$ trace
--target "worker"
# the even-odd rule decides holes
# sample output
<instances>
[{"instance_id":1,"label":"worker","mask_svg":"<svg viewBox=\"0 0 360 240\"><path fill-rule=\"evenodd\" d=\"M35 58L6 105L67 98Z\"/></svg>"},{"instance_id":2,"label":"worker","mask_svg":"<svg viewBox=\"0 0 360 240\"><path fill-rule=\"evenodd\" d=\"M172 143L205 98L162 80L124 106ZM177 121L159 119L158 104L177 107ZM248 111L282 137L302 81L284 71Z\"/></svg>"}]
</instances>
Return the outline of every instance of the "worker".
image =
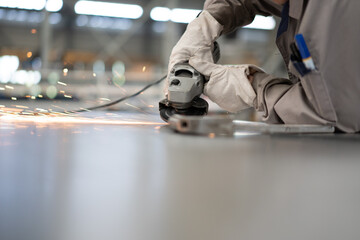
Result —
<instances>
[{"instance_id":1,"label":"worker","mask_svg":"<svg viewBox=\"0 0 360 240\"><path fill-rule=\"evenodd\" d=\"M264 112L263 119L269 123L302 124L318 124L335 126L337 130L350 133L360 131L360 79L360 29L357 25L360 21L360 1L354 0L207 0L200 15L189 24L185 32L171 53L169 64L169 70L177 63L189 61L190 65L209 79L204 89L204 94L224 109L230 112L237 112L246 108L253 107L258 111ZM268 74L258 67L251 65L225 66L214 63L211 53L214 41L222 35L232 32L237 28L251 23L257 14L267 16L271 15L281 17L281 21L278 29L276 43L288 69L289 79L278 78ZM292 49L296 34L301 34L310 53L313 66L309 68L296 54L300 52L299 44L295 45L298 49Z\"/></svg>"}]
</instances>

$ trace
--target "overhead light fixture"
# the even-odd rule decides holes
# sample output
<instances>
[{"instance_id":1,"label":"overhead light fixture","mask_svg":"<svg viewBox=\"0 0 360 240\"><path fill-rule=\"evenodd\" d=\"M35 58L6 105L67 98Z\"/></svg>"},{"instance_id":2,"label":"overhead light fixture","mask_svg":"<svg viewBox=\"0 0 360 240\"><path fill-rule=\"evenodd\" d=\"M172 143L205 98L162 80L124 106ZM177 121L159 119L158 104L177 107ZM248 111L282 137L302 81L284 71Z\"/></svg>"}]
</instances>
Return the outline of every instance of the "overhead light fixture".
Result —
<instances>
[{"instance_id":1,"label":"overhead light fixture","mask_svg":"<svg viewBox=\"0 0 360 240\"><path fill-rule=\"evenodd\" d=\"M190 22L197 17L197 16L201 11L202 10L190 9L186 9L176 8L171 10L171 9L164 7L156 7L151 10L150 15L151 19L155 21L168 21L170 20L174 22L181 23L188 23Z\"/></svg>"},{"instance_id":2,"label":"overhead light fixture","mask_svg":"<svg viewBox=\"0 0 360 240\"><path fill-rule=\"evenodd\" d=\"M89 1L79 0L75 5L74 9L77 14L86 15L102 16L111 17L121 18L136 19L140 18L143 14L143 10L141 6L138 5L128 4L113 3L96 1Z\"/></svg>"},{"instance_id":3,"label":"overhead light fixture","mask_svg":"<svg viewBox=\"0 0 360 240\"><path fill-rule=\"evenodd\" d=\"M45 9L50 12L57 12L61 10L63 6L63 0L47 0L46 4Z\"/></svg>"},{"instance_id":4,"label":"overhead light fixture","mask_svg":"<svg viewBox=\"0 0 360 240\"><path fill-rule=\"evenodd\" d=\"M202 10L176 8L171 10L171 9L164 7L156 7L151 10L150 15L151 19L155 21L161 21L165 22L170 20L174 22L181 23L188 23L195 19ZM244 27L245 28L255 29L268 30L272 30L276 27L276 23L273 17L267 17L256 15L256 16L252 23Z\"/></svg>"},{"instance_id":5,"label":"overhead light fixture","mask_svg":"<svg viewBox=\"0 0 360 240\"><path fill-rule=\"evenodd\" d=\"M171 21L178 23L188 23L195 19L201 11L202 10L190 9L186 9L176 8L171 11Z\"/></svg>"},{"instance_id":6,"label":"overhead light fixture","mask_svg":"<svg viewBox=\"0 0 360 240\"><path fill-rule=\"evenodd\" d=\"M155 21L169 21L171 17L171 12L172 12L169 8L163 7L156 7L151 10L150 15L151 19Z\"/></svg>"},{"instance_id":7,"label":"overhead light fixture","mask_svg":"<svg viewBox=\"0 0 360 240\"><path fill-rule=\"evenodd\" d=\"M13 8L31 10L41 10L45 7L46 3L46 0L30 0L32 1L26 0L0 0L0 7L9 8Z\"/></svg>"},{"instance_id":8,"label":"overhead light fixture","mask_svg":"<svg viewBox=\"0 0 360 240\"><path fill-rule=\"evenodd\" d=\"M271 30L275 29L276 24L275 19L271 16L268 17L257 15L256 16L252 23L244 27L245 28L254 29L267 30Z\"/></svg>"},{"instance_id":9,"label":"overhead light fixture","mask_svg":"<svg viewBox=\"0 0 360 240\"><path fill-rule=\"evenodd\" d=\"M35 10L39 11L45 8L46 8L47 11L54 12L60 11L63 5L63 0L30 0L0 0L0 7L18 9L31 10Z\"/></svg>"}]
</instances>

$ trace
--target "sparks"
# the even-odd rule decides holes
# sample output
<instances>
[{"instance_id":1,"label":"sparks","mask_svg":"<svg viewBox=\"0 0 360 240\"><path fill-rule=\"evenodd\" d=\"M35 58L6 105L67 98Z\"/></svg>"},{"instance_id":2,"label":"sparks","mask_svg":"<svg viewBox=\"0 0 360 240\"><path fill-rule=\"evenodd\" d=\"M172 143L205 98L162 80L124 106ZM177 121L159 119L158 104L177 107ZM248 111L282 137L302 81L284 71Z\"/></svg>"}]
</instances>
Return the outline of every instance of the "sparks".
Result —
<instances>
[{"instance_id":1,"label":"sparks","mask_svg":"<svg viewBox=\"0 0 360 240\"><path fill-rule=\"evenodd\" d=\"M84 108L80 107L80 109L88 112L91 112L91 110Z\"/></svg>"},{"instance_id":2,"label":"sparks","mask_svg":"<svg viewBox=\"0 0 360 240\"><path fill-rule=\"evenodd\" d=\"M132 107L141 111L142 109L133 105L129 104L130 103L125 103L125 105Z\"/></svg>"},{"instance_id":3,"label":"sparks","mask_svg":"<svg viewBox=\"0 0 360 240\"><path fill-rule=\"evenodd\" d=\"M66 76L67 76L68 72L68 70L69 69L65 68L63 70L63 75Z\"/></svg>"},{"instance_id":4,"label":"sparks","mask_svg":"<svg viewBox=\"0 0 360 240\"><path fill-rule=\"evenodd\" d=\"M33 115L35 113L29 112L21 112L21 115Z\"/></svg>"},{"instance_id":5,"label":"sparks","mask_svg":"<svg viewBox=\"0 0 360 240\"><path fill-rule=\"evenodd\" d=\"M59 81L57 83L64 86L67 86L67 84L63 82Z\"/></svg>"},{"instance_id":6,"label":"sparks","mask_svg":"<svg viewBox=\"0 0 360 240\"><path fill-rule=\"evenodd\" d=\"M4 112L11 115L12 114L16 114L21 112L23 110L15 108L9 108L5 107L1 109L4 111L2 112Z\"/></svg>"},{"instance_id":7,"label":"sparks","mask_svg":"<svg viewBox=\"0 0 360 240\"><path fill-rule=\"evenodd\" d=\"M72 131L72 134L78 134L82 133L82 131Z\"/></svg>"},{"instance_id":8,"label":"sparks","mask_svg":"<svg viewBox=\"0 0 360 240\"><path fill-rule=\"evenodd\" d=\"M215 133L211 133L207 136L212 139L215 138Z\"/></svg>"},{"instance_id":9,"label":"sparks","mask_svg":"<svg viewBox=\"0 0 360 240\"><path fill-rule=\"evenodd\" d=\"M12 105L17 108L27 109L30 107L19 105Z\"/></svg>"},{"instance_id":10,"label":"sparks","mask_svg":"<svg viewBox=\"0 0 360 240\"><path fill-rule=\"evenodd\" d=\"M40 108L36 108L35 110L42 112L49 112L47 110Z\"/></svg>"},{"instance_id":11,"label":"sparks","mask_svg":"<svg viewBox=\"0 0 360 240\"><path fill-rule=\"evenodd\" d=\"M52 106L63 110L66 111L66 109L60 106L54 105L50 105ZM49 111L54 111L51 109L49 109Z\"/></svg>"},{"instance_id":12,"label":"sparks","mask_svg":"<svg viewBox=\"0 0 360 240\"><path fill-rule=\"evenodd\" d=\"M40 124L36 127L45 127L48 125L53 125L58 126L58 124L81 124L88 125L92 124L107 125L126 125L131 126L129 125L146 126L160 126L167 125L167 123L163 123L146 121L128 121L116 120L100 119L82 118L78 117L60 116L53 115L45 116L27 116L7 114L0 116L0 121L5 121L23 123L31 123Z\"/></svg>"}]
</instances>

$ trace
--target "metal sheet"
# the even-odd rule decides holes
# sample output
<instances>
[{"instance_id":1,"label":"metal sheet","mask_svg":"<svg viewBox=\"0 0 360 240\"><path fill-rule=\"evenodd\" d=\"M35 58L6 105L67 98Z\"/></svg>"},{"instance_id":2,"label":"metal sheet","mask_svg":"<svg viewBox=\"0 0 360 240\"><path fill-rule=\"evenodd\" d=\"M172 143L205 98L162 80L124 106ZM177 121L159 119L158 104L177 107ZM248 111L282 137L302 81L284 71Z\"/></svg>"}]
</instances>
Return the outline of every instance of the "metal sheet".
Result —
<instances>
[{"instance_id":1,"label":"metal sheet","mask_svg":"<svg viewBox=\"0 0 360 240\"><path fill-rule=\"evenodd\" d=\"M300 125L278 124L269 124L258 122L244 121L236 119L231 115L213 116L200 117L196 116L191 116L175 115L170 118L169 122L171 128L181 133L206 135L210 134L221 135L227 135L231 136L238 133L247 133L274 134L298 134L321 133L333 133L335 128L331 126L311 125Z\"/></svg>"},{"instance_id":2,"label":"metal sheet","mask_svg":"<svg viewBox=\"0 0 360 240\"><path fill-rule=\"evenodd\" d=\"M18 239L23 240L95 240L99 239L114 240L181 240L257 239L278 240L324 240L359 239L360 203L360 135L346 134L266 135L262 134L220 138L177 134L167 126L143 125L139 122L162 122L158 115L128 114L115 113L111 118L118 120L138 120L138 125L106 125L92 123L84 124L71 123L46 125L41 122L0 122L0 240ZM106 113L99 113L96 117L103 117Z\"/></svg>"}]
</instances>

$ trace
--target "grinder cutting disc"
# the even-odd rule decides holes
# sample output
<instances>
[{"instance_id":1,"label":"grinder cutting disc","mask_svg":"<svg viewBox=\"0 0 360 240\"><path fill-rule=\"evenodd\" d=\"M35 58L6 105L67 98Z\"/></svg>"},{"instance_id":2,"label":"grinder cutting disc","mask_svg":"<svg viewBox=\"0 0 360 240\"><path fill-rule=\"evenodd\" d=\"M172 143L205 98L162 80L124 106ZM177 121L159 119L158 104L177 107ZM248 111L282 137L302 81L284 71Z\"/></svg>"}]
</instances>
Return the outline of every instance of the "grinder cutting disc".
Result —
<instances>
[{"instance_id":1,"label":"grinder cutting disc","mask_svg":"<svg viewBox=\"0 0 360 240\"><path fill-rule=\"evenodd\" d=\"M192 101L191 106L183 109L179 108L175 108L167 99L165 99L159 102L159 106L160 114L161 118L167 123L169 119L172 115L176 114L193 116L195 115L199 116L206 115L208 111L208 104L204 99L200 98L197 98Z\"/></svg>"}]
</instances>

